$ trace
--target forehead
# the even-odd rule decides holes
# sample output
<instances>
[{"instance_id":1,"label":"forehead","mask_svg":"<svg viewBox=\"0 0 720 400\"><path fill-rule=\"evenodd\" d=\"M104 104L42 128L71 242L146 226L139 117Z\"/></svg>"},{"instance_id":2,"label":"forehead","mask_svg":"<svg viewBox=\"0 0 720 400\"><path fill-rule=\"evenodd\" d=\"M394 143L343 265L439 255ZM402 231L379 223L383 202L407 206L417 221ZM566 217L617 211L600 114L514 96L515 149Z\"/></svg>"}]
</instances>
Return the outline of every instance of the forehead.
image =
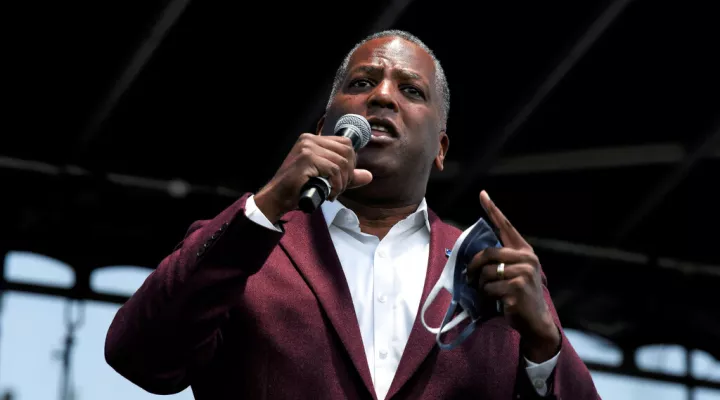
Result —
<instances>
[{"instance_id":1,"label":"forehead","mask_svg":"<svg viewBox=\"0 0 720 400\"><path fill-rule=\"evenodd\" d=\"M429 81L434 80L435 70L433 59L426 51L416 44L399 37L384 37L371 40L360 46L353 54L349 62L348 68L351 72L355 66L368 64L379 65L389 68L407 69L417 73Z\"/></svg>"}]
</instances>

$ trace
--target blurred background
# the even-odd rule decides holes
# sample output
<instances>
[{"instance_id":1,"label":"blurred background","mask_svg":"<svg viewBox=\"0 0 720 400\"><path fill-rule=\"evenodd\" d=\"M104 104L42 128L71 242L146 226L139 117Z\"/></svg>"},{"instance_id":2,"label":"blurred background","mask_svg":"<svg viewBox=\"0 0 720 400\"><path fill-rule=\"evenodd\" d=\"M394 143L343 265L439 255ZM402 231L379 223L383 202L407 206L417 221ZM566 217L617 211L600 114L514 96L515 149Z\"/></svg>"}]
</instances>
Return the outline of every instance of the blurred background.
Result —
<instances>
[{"instance_id":1,"label":"blurred background","mask_svg":"<svg viewBox=\"0 0 720 400\"><path fill-rule=\"evenodd\" d=\"M477 194L484 188L539 253L558 312L572 342L589 367L604 399L720 400L720 257L718 253L720 150L720 28L716 1L585 0L472 2L420 0L317 1L284 3L171 0L84 0L72 2L9 2L2 5L5 28L2 132L0 136L0 254L4 255L0 296L0 397L6 400L156 399L119 376L103 360L105 333L117 309L184 234L191 221L211 218L245 192L256 190L270 178L300 133L314 130L326 102L335 70L350 47L369 33L391 28L408 30L432 47L445 68L452 94L448 131L450 144L446 171L431 178L427 198L432 210L463 229L482 215ZM193 399L190 389L169 398Z\"/></svg>"}]
</instances>

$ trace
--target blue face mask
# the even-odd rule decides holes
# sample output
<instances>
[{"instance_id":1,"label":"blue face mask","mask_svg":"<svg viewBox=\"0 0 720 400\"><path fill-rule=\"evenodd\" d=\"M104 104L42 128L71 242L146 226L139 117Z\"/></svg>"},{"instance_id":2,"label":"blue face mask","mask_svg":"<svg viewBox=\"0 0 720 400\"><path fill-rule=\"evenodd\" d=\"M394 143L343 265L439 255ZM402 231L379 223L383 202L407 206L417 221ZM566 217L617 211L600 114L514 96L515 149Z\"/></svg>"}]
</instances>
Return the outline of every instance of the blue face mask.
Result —
<instances>
[{"instance_id":1,"label":"blue face mask","mask_svg":"<svg viewBox=\"0 0 720 400\"><path fill-rule=\"evenodd\" d=\"M467 266L477 253L489 247L503 247L487 222L480 218L476 223L466 230L462 234L457 240L450 254L441 276L429 294L421 310L421 320L426 329L436 335L436 340L440 348L444 350L451 350L463 342L472 334L481 318L490 316L480 314L488 309L481 306L482 297L476 288L468 284L467 273ZM444 287L453 296L440 327L429 327L425 320L425 314L430 305ZM472 319L462 332L450 343L443 343L440 336L449 331L467 318ZM493 315L501 314L502 310L497 302ZM459 306L462 311L452 318Z\"/></svg>"}]
</instances>

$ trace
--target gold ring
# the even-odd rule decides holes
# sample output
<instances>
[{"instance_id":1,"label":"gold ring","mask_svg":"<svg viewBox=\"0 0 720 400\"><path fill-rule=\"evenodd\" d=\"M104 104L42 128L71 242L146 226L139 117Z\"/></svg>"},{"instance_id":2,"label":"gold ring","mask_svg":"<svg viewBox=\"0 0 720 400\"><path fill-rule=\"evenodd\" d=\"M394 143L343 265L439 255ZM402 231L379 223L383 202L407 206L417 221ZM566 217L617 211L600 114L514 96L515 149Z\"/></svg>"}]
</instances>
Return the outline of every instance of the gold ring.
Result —
<instances>
[{"instance_id":1,"label":"gold ring","mask_svg":"<svg viewBox=\"0 0 720 400\"><path fill-rule=\"evenodd\" d=\"M505 265L504 263L500 263L497 267L497 275L500 280L504 279Z\"/></svg>"}]
</instances>

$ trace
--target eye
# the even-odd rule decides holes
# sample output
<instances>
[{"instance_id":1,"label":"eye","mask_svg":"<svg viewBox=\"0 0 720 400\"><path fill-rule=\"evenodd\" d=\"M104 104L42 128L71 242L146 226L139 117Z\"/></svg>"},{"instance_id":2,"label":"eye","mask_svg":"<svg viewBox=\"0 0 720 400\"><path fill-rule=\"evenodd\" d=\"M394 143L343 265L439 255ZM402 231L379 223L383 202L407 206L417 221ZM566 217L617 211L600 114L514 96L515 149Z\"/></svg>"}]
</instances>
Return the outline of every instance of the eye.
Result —
<instances>
[{"instance_id":1,"label":"eye","mask_svg":"<svg viewBox=\"0 0 720 400\"><path fill-rule=\"evenodd\" d=\"M355 79L350 82L349 88L367 88L372 86L372 84L369 80L365 79Z\"/></svg>"},{"instance_id":2,"label":"eye","mask_svg":"<svg viewBox=\"0 0 720 400\"><path fill-rule=\"evenodd\" d=\"M412 86L405 86L400 89L402 90L406 93L410 95L415 97L424 98L424 94L421 90L416 87Z\"/></svg>"}]
</instances>

